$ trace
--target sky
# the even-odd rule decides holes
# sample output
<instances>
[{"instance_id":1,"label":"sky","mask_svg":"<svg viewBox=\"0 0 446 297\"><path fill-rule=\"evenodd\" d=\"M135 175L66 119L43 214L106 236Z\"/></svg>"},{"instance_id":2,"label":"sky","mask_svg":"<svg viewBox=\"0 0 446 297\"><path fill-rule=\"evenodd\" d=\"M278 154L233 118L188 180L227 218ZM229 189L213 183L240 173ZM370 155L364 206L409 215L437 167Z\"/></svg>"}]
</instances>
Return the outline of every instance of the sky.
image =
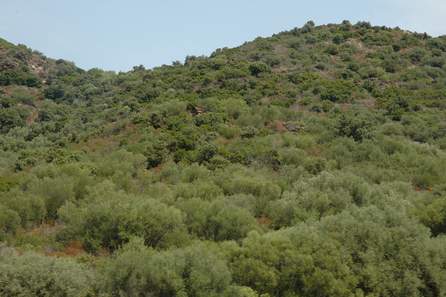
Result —
<instances>
[{"instance_id":1,"label":"sky","mask_svg":"<svg viewBox=\"0 0 446 297\"><path fill-rule=\"evenodd\" d=\"M60 58L75 62L82 69L99 68L106 70L126 71L137 65L143 65L150 68L175 61L183 61L187 55L208 55L218 48L236 46L260 36L264 37L305 24L308 20L312 20L318 25L349 20L353 23L360 21L368 21L375 25L382 25L410 30L437 36L446 34L446 0L314 0L225 0L221 1L201 0L40 0L0 0L0 37L16 44L21 43L41 52L52 58Z\"/></svg>"}]
</instances>

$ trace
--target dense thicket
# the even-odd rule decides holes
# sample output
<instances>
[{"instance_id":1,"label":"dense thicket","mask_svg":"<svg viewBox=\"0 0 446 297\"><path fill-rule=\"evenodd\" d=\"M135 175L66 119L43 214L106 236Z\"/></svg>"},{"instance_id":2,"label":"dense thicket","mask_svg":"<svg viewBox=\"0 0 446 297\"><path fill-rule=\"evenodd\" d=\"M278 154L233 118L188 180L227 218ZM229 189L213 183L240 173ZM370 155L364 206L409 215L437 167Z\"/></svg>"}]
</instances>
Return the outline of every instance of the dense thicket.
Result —
<instances>
[{"instance_id":1,"label":"dense thicket","mask_svg":"<svg viewBox=\"0 0 446 297\"><path fill-rule=\"evenodd\" d=\"M316 26L311 21L303 27L252 41L234 49L218 49L208 57L189 56L184 61L147 70L141 65L126 73L105 72L96 68L85 72L67 61L50 59L23 46L16 46L0 39L0 296L110 296L195 297L220 296L261 297L324 296L446 296L446 39L361 23L353 25L346 21L341 24Z\"/></svg>"}]
</instances>

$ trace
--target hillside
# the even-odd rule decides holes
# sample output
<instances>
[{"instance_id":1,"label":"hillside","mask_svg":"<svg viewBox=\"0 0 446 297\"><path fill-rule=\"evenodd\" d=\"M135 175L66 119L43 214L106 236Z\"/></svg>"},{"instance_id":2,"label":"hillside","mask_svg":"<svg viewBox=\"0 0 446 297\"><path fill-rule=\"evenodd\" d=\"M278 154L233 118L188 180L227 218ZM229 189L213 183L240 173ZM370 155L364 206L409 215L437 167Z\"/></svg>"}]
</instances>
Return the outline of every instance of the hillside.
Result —
<instances>
[{"instance_id":1,"label":"hillside","mask_svg":"<svg viewBox=\"0 0 446 297\"><path fill-rule=\"evenodd\" d=\"M85 71L66 61L51 59L22 45L16 46L0 38L0 296L138 296L171 297L238 296L242 297L343 296L446 296L446 36L436 38L395 28L377 27L363 21L354 25L345 23L316 26L310 21L305 26L246 43L238 47L218 49L208 57L189 56L184 61L149 69L137 65L132 71L117 73L93 69Z\"/></svg>"}]
</instances>

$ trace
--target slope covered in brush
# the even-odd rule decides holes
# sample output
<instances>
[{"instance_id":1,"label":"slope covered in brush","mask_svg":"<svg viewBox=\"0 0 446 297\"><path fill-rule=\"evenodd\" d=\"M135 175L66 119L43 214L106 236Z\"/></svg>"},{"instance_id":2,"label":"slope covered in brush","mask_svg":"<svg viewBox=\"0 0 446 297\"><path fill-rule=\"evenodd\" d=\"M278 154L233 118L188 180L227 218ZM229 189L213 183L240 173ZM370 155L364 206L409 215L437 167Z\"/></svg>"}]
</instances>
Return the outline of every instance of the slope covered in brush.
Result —
<instances>
[{"instance_id":1,"label":"slope covered in brush","mask_svg":"<svg viewBox=\"0 0 446 297\"><path fill-rule=\"evenodd\" d=\"M27 48L0 40L0 241L0 285L0 295L53 296L290 296L444 296L446 289L446 39L363 23L316 26L310 21L304 27L248 42L236 48L218 49L208 57L187 57L185 61L150 69L139 66L122 74L95 69L84 71L67 61L50 59Z\"/></svg>"}]
</instances>

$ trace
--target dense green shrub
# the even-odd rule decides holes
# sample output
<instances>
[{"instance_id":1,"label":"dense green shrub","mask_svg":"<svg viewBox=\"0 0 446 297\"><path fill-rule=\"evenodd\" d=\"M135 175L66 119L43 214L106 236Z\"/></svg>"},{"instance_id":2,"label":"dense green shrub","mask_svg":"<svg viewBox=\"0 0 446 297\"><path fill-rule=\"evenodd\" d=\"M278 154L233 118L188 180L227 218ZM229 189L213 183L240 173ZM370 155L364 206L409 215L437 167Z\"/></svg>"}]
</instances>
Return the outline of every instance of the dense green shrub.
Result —
<instances>
[{"instance_id":1,"label":"dense green shrub","mask_svg":"<svg viewBox=\"0 0 446 297\"><path fill-rule=\"evenodd\" d=\"M7 207L0 204L0 239L2 239L9 233L14 233L20 225L21 221L19 214L13 210Z\"/></svg>"},{"instance_id":2,"label":"dense green shrub","mask_svg":"<svg viewBox=\"0 0 446 297\"><path fill-rule=\"evenodd\" d=\"M270 69L268 65L264 63L260 62L255 62L257 63L253 63L249 66L249 70L252 75L257 76L261 74L261 73L265 73L270 71Z\"/></svg>"},{"instance_id":3,"label":"dense green shrub","mask_svg":"<svg viewBox=\"0 0 446 297\"><path fill-rule=\"evenodd\" d=\"M5 296L43 296L66 297L81 297L94 296L95 288L94 290L95 273L85 266L74 261L66 259L51 258L32 253L27 253L20 256L9 250L4 248L0 250L0 295Z\"/></svg>"},{"instance_id":4,"label":"dense green shrub","mask_svg":"<svg viewBox=\"0 0 446 297\"><path fill-rule=\"evenodd\" d=\"M179 296L183 297L192 296L202 297L209 296L221 296L230 285L231 277L228 267L222 257L211 248L203 244L196 245L180 250L157 252L144 246L142 240L134 239L120 250L107 264L104 268L105 288L112 296L137 296L141 295L160 296Z\"/></svg>"},{"instance_id":5,"label":"dense green shrub","mask_svg":"<svg viewBox=\"0 0 446 297\"><path fill-rule=\"evenodd\" d=\"M446 199L443 197L438 197L430 203L423 207L418 210L418 215L423 223L429 227L434 234L446 234Z\"/></svg>"},{"instance_id":6,"label":"dense green shrub","mask_svg":"<svg viewBox=\"0 0 446 297\"><path fill-rule=\"evenodd\" d=\"M361 141L368 138L372 137L372 121L367 113L352 113L350 114L342 114L339 119L337 125L337 133L341 136L350 137L357 141Z\"/></svg>"},{"instance_id":7,"label":"dense green shrub","mask_svg":"<svg viewBox=\"0 0 446 297\"><path fill-rule=\"evenodd\" d=\"M334 102L344 102L351 101L351 96L354 89L354 84L348 81L343 81L337 80L339 81L325 81L321 83L321 87L320 96L322 100L328 100Z\"/></svg>"},{"instance_id":8,"label":"dense green shrub","mask_svg":"<svg viewBox=\"0 0 446 297\"><path fill-rule=\"evenodd\" d=\"M0 196L0 202L10 210L6 210L5 209L6 213L13 211L19 216L21 225L26 228L27 227L34 226L42 223L46 216L46 210L45 203L42 198L37 196L24 194L18 191L9 191L11 192L2 193ZM15 221L12 219L11 223Z\"/></svg>"},{"instance_id":9,"label":"dense green shrub","mask_svg":"<svg viewBox=\"0 0 446 297\"><path fill-rule=\"evenodd\" d=\"M228 240L239 240L245 237L251 231L257 229L257 222L249 210L232 204L232 201L216 201L211 203L203 201L199 199L191 199L186 201L181 202L180 206L182 210L186 215L186 224L189 228L190 232L201 238L217 241Z\"/></svg>"},{"instance_id":10,"label":"dense green shrub","mask_svg":"<svg viewBox=\"0 0 446 297\"><path fill-rule=\"evenodd\" d=\"M21 127L25 125L25 119L27 114L28 113L24 110L13 108L4 108L0 109L0 133L6 133L10 130L15 127Z\"/></svg>"},{"instance_id":11,"label":"dense green shrub","mask_svg":"<svg viewBox=\"0 0 446 297\"><path fill-rule=\"evenodd\" d=\"M148 197L134 197L119 191L107 182L94 189L91 189L91 193L78 205L74 203L68 203L58 211L66 225L64 236L68 239L80 239L88 250L95 252L102 247L113 250L118 248L133 236L140 236L148 246L161 247L180 245L187 239L183 221L183 215L178 209L168 206L163 203Z\"/></svg>"},{"instance_id":12,"label":"dense green shrub","mask_svg":"<svg viewBox=\"0 0 446 297\"><path fill-rule=\"evenodd\" d=\"M444 263L445 255L428 236L428 232L414 222L406 219L404 215L393 210L380 211L375 208L366 208L362 209L353 209L338 216L327 217L314 226L304 224L285 230L263 236L253 234L245 240L240 250L235 251L231 266L236 281L260 292L279 295L294 294L304 295L339 296L372 292L379 294L408 294L412 296L431 294L444 290L444 275L434 267L437 260ZM401 232L402 225L405 231Z\"/></svg>"},{"instance_id":13,"label":"dense green shrub","mask_svg":"<svg viewBox=\"0 0 446 297\"><path fill-rule=\"evenodd\" d=\"M24 85L30 87L36 87L40 86L41 83L38 77L35 75L26 71L16 71L11 70L7 71L1 71L0 74L0 86L6 86L15 84L20 85Z\"/></svg>"}]
</instances>

